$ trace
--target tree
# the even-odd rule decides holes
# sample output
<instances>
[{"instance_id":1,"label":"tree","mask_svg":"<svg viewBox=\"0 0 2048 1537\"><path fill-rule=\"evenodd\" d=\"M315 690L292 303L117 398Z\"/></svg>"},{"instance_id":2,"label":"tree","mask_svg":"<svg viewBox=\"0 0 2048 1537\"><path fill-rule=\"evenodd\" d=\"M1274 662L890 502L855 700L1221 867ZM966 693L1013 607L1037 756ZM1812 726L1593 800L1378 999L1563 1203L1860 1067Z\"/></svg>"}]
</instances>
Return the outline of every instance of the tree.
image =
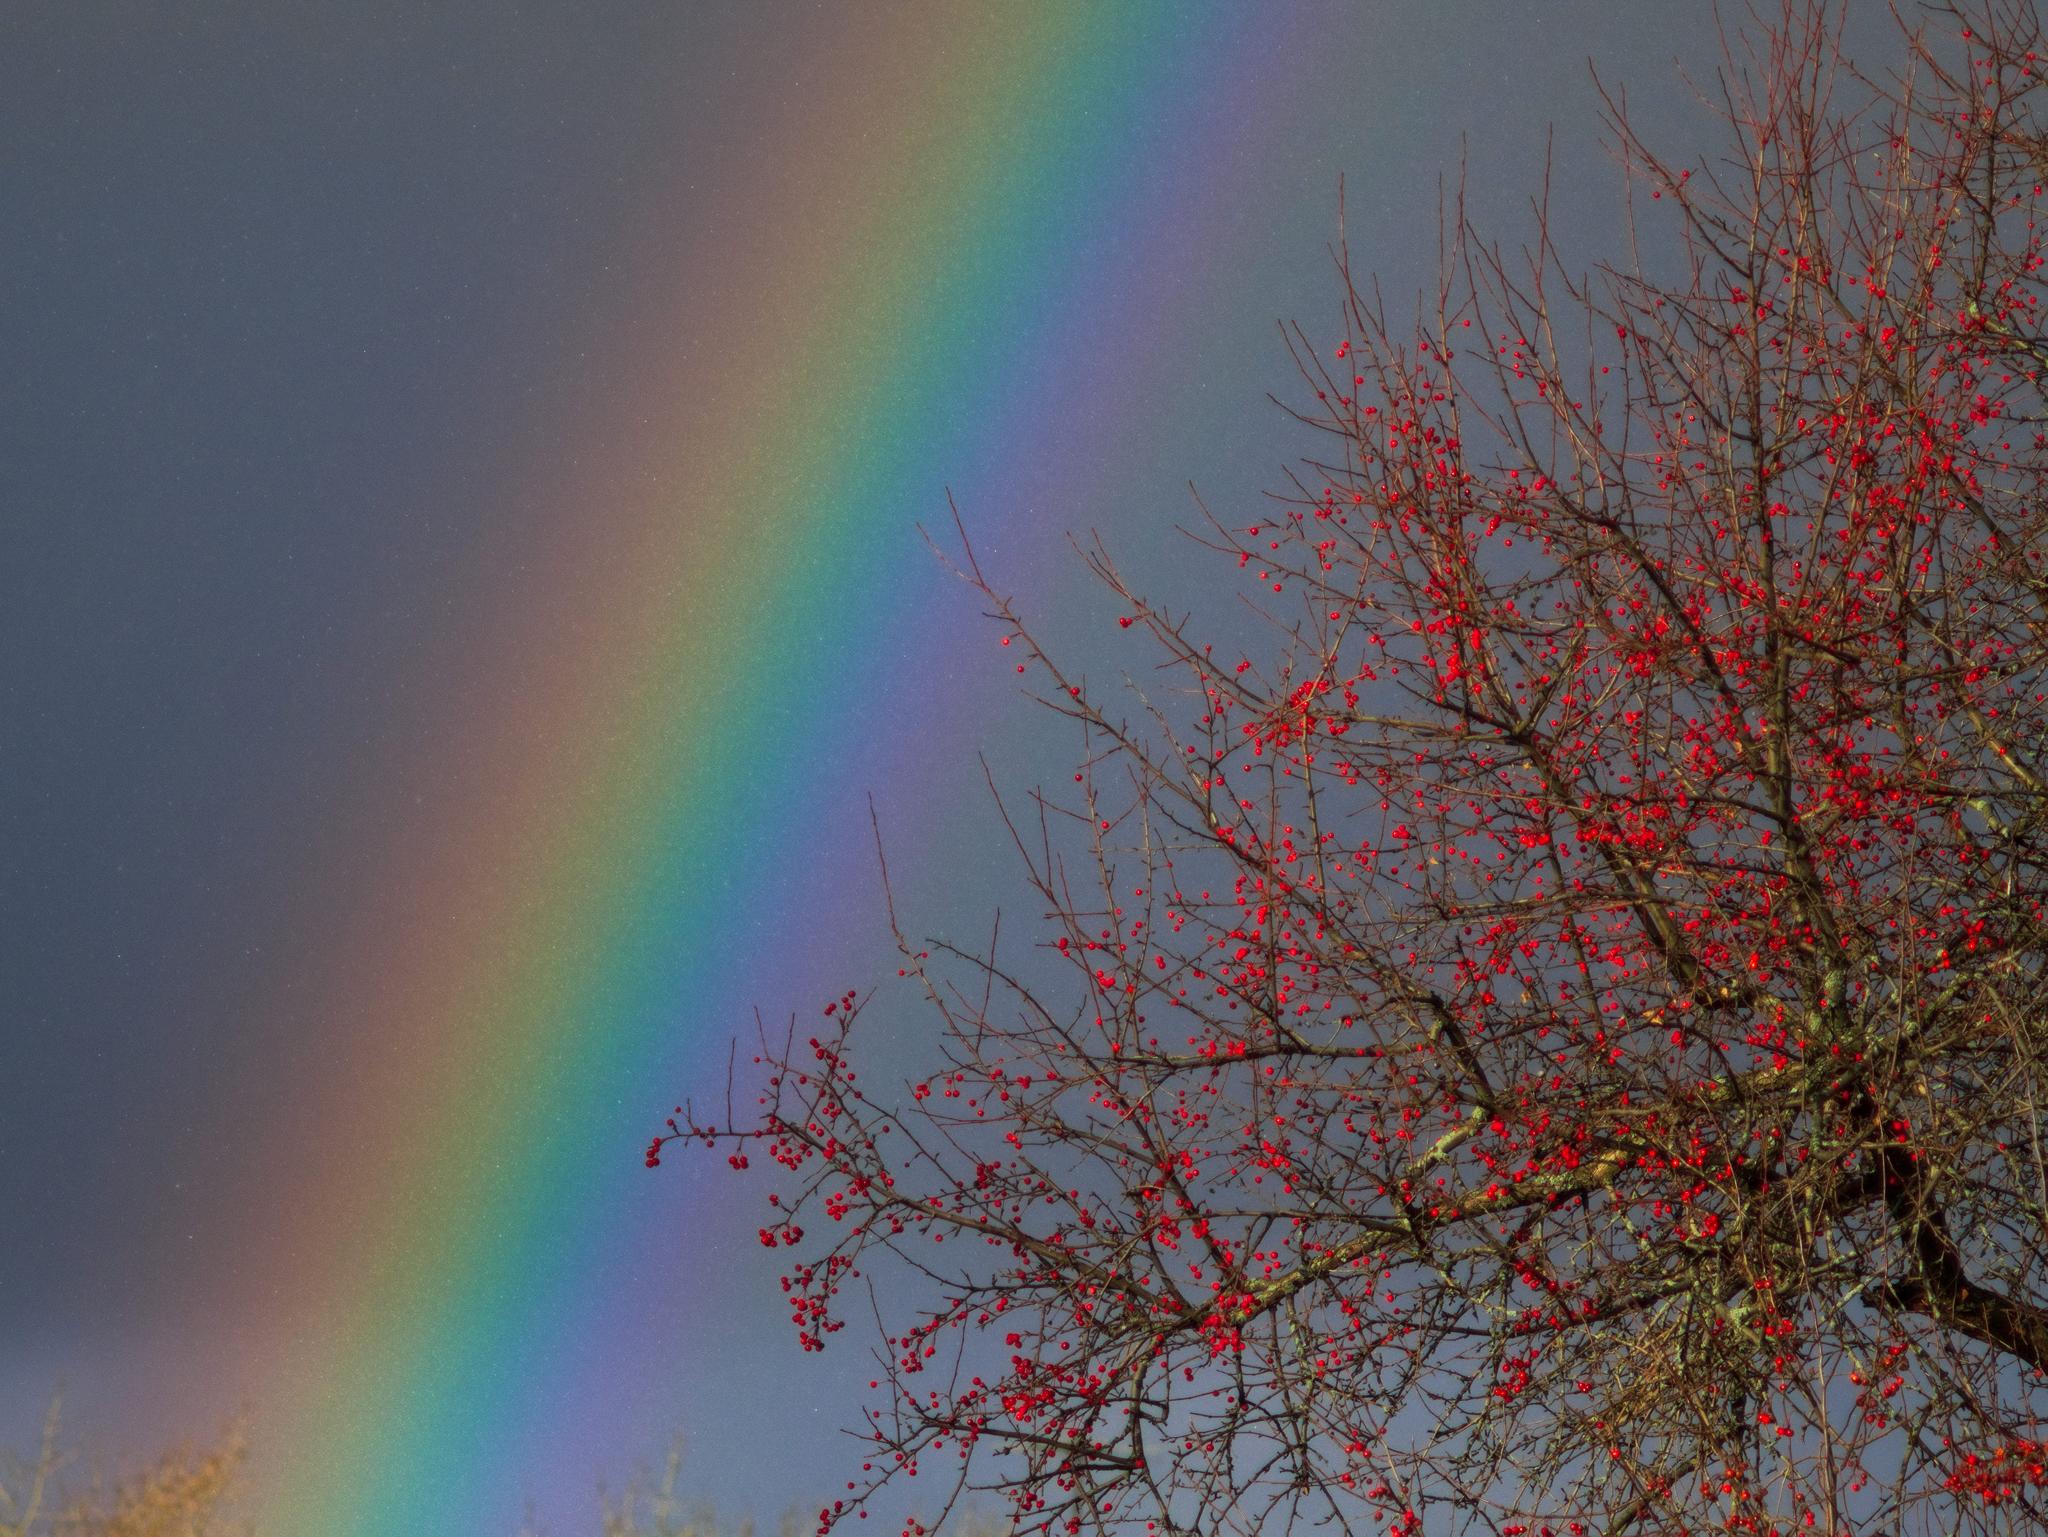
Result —
<instances>
[{"instance_id":1,"label":"tree","mask_svg":"<svg viewBox=\"0 0 2048 1537\"><path fill-rule=\"evenodd\" d=\"M2048 436L2044 436L2040 23L2025 3L1928 12L1883 74L1843 57L1837 12L1792 0L1729 40L1719 79L1729 145L1686 163L1653 150L1603 89L1631 200L1630 260L1574 274L1539 203L1535 245L1515 260L1452 215L1439 290L1403 330L1341 252L1344 333L1288 332L1324 443L1264 520L1197 535L1254 577L1269 649L1225 647L1129 584L1099 542L1085 557L1185 692L1106 699L1051 655L966 547L959 568L1083 745L1075 784L1002 809L1043 927L1020 954L898 939L934 1027L926 1067L896 1093L861 1071L870 994L847 993L810 1040L763 1048L759 1120L673 1121L667 1138L770 1151L784 1173L762 1241L795 1254L783 1284L805 1348L822 1348L872 1289L881 1325L871 1455L820 1529L860 1510L877 1485L918 1471L1007 1494L1022 1530L1447 1533L2043 1531L2048 1512L2048 1174L2039 1107L2048 1065Z\"/></svg>"},{"instance_id":2,"label":"tree","mask_svg":"<svg viewBox=\"0 0 2048 1537\"><path fill-rule=\"evenodd\" d=\"M58 1448L60 1402L53 1400L46 1414L38 1453L32 1460L19 1460L0 1477L0 1537L228 1537L249 1532L248 1524L237 1517L247 1443L241 1425L230 1426L212 1450L181 1449L167 1453L145 1470L117 1479L101 1471L82 1489L67 1486L63 1471L67 1458Z\"/></svg>"}]
</instances>

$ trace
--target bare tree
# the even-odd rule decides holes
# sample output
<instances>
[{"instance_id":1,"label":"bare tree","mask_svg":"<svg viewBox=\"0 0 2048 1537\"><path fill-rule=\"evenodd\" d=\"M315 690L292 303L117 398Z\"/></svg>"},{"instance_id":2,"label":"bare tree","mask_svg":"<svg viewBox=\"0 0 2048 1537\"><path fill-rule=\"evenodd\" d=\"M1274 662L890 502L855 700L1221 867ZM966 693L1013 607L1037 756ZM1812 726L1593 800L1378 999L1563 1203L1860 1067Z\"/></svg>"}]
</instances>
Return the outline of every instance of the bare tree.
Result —
<instances>
[{"instance_id":1,"label":"bare tree","mask_svg":"<svg viewBox=\"0 0 2048 1537\"><path fill-rule=\"evenodd\" d=\"M212 1450L184 1448L165 1454L143 1471L117 1477L102 1468L82 1485L64 1475L72 1458L58 1448L61 1400L53 1399L45 1417L36 1457L17 1461L0 1478L0 1537L246 1537L249 1524L238 1516L247 1443L240 1424L230 1426Z\"/></svg>"},{"instance_id":2,"label":"bare tree","mask_svg":"<svg viewBox=\"0 0 2048 1537\"><path fill-rule=\"evenodd\" d=\"M1439 291L1400 327L1343 255L1344 333L1289 332L1325 443L1264 520L1199 535L1247 573L1268 647L1227 647L1130 585L1099 544L1086 557L1182 690L1106 699L1061 665L966 550L960 568L1083 744L1076 783L1004 811L1040 920L1025 947L900 943L934 1021L926 1069L896 1093L858 1073L869 996L845 995L813 1039L765 1051L760 1121L672 1122L671 1138L769 1150L786 1174L762 1240L794 1255L784 1286L804 1345L819 1348L875 1296L881 1351L869 1455L824 1527L908 1473L1005 1492L1025 1530L1453 1532L2019 1532L2048 1530L2048 1179L2038 1089L2048 1070L2048 440L2043 431L2041 26L2020 2L1902 16L1896 68L1844 58L1837 11L1793 0L1729 38L1714 87L1730 137L1712 158L1676 160L1643 142L1618 94L1604 94L1631 201L1628 257L1580 277L1558 253L1541 200L1532 250L1513 257L1450 214Z\"/></svg>"}]
</instances>

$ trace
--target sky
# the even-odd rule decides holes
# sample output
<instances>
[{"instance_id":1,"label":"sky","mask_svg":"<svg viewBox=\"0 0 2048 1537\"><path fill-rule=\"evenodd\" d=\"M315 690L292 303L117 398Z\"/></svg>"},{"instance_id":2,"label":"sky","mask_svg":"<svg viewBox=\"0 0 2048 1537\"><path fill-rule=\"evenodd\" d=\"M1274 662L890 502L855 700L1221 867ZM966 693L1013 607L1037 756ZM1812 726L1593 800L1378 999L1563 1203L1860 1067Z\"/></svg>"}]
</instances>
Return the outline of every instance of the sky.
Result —
<instances>
[{"instance_id":1,"label":"sky","mask_svg":"<svg viewBox=\"0 0 2048 1537\"><path fill-rule=\"evenodd\" d=\"M803 1355L756 1234L763 1190L710 1157L641 1161L672 1105L721 1099L732 1042L892 973L867 810L873 797L901 907L916 931L977 936L1017 890L976 755L1013 791L1061 773L1074 744L1023 698L978 602L925 548L955 498L985 568L1066 656L1118 667L1114 613L1067 543L1095 530L1152 591L1222 592L1211 558L1179 535L1193 504L1253 509L1309 444L1268 397L1299 394L1278 325L1334 340L1339 179L1354 258L1399 308L1434 277L1439 196L1464 162L1471 214L1510 246L1526 240L1545 155L1566 248L1613 252L1619 171L1600 143L1589 59L1675 147L1711 142L1676 73L1719 57L1710 7L1439 0L1333 4L521 3L225 6L89 0L0 14L0 1386L0 1444L24 1448L61 1387L70 1441L130 1460L249 1415L255 1519L265 1537L511 1536L529 1505L553 1534L596 1531L596 1495L685 1438L684 1485L734 1515L829 1499L868 1361L856 1345ZM930 1022L903 1010L884 1026L907 1061Z\"/></svg>"}]
</instances>

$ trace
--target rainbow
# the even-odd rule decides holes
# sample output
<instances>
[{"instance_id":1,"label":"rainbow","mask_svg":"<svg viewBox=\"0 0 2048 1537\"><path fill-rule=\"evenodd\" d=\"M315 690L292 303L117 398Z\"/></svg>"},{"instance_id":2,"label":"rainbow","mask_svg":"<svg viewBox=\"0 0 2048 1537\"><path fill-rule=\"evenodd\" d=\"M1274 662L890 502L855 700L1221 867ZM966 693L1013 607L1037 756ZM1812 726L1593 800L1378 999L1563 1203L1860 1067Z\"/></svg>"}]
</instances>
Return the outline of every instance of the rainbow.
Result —
<instances>
[{"instance_id":1,"label":"rainbow","mask_svg":"<svg viewBox=\"0 0 2048 1537\"><path fill-rule=\"evenodd\" d=\"M298 1081L268 1132L260 1192L234 1219L252 1269L300 1322L258 1373L258 1530L289 1537L510 1532L538 1445L612 1392L588 1362L617 1360L622 1298L651 1286L690 1287L674 1203L637 1154L674 1099L714 1097L749 1006L795 1008L785 956L800 934L825 965L871 935L829 889L843 876L871 883L868 828L821 787L912 776L941 721L916 712L936 577L909 529L942 519L950 463L1013 464L1056 450L1029 431L1050 397L1078 388L1127 390L1104 434L1145 430L1144 376L1165 350L1104 358L1100 338L1140 338L1228 265L1229 251L1187 244L1146 254L1146 283L1105 291L1094 277L1107 246L1137 241L1176 199L1208 199L1244 93L1263 86L1244 49L1257 11L1038 3L960 12L936 42L916 9L847 7L785 46L830 65L828 94L765 104L700 187L647 186L645 222L617 238L666 259L661 280L591 305L634 316L633 341L588 419L549 425L530 462L506 465L508 540L478 552L389 729L362 747L357 779L381 788L374 839L335 841L331 868L309 872L306 951L282 964L276 1002L307 1023ZM1059 540L1033 533L1004 548L1007 571L1058 557ZM891 831L893 852L930 858L944 821ZM631 1414L660 1413L660 1390L621 1385ZM987 506L969 517L1000 535L1025 509ZM1061 512L1047 533L1091 521L1085 508ZM512 591L548 593L546 608L514 608ZM588 1486L564 1494L563 1511L587 1511ZM416 807L388 787L423 784Z\"/></svg>"}]
</instances>

